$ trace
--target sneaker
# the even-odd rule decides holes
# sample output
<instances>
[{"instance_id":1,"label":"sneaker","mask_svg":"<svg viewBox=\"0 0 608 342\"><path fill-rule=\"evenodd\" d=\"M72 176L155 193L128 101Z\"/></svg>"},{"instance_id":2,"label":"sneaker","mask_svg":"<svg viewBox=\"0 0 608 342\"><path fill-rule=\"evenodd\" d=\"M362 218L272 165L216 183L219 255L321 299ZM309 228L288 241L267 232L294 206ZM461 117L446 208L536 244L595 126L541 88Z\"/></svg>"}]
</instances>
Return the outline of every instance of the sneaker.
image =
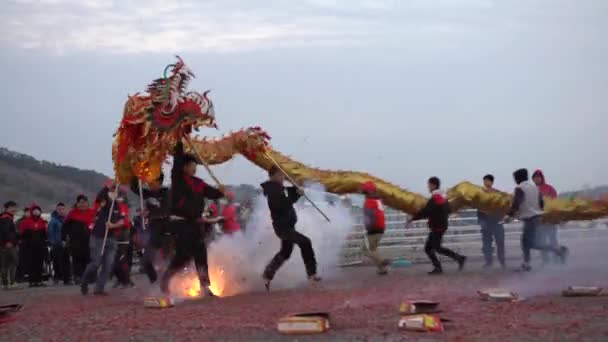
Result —
<instances>
[{"instance_id":1,"label":"sneaker","mask_svg":"<svg viewBox=\"0 0 608 342\"><path fill-rule=\"evenodd\" d=\"M532 269L530 265L526 263L523 263L520 267L520 268L515 271L519 272L530 272Z\"/></svg>"},{"instance_id":2,"label":"sneaker","mask_svg":"<svg viewBox=\"0 0 608 342\"><path fill-rule=\"evenodd\" d=\"M439 275L443 274L443 270L440 268L434 268L432 271L428 272L428 275Z\"/></svg>"},{"instance_id":3,"label":"sneaker","mask_svg":"<svg viewBox=\"0 0 608 342\"><path fill-rule=\"evenodd\" d=\"M379 269L378 268L377 274L380 275L386 275L388 274L388 270L384 267Z\"/></svg>"},{"instance_id":4,"label":"sneaker","mask_svg":"<svg viewBox=\"0 0 608 342\"><path fill-rule=\"evenodd\" d=\"M561 246L560 249L559 258L560 256L560 261L562 264L566 264L568 256L569 256L569 250L567 247L563 246Z\"/></svg>"},{"instance_id":5,"label":"sneaker","mask_svg":"<svg viewBox=\"0 0 608 342\"><path fill-rule=\"evenodd\" d=\"M321 281L323 279L317 275L313 275L308 277L308 280L313 283L317 283Z\"/></svg>"},{"instance_id":6,"label":"sneaker","mask_svg":"<svg viewBox=\"0 0 608 342\"><path fill-rule=\"evenodd\" d=\"M89 290L88 286L89 285L85 283L87 282L85 282L81 284L80 288L81 294L85 296L87 295Z\"/></svg>"},{"instance_id":7,"label":"sneaker","mask_svg":"<svg viewBox=\"0 0 608 342\"><path fill-rule=\"evenodd\" d=\"M458 261L458 266L459 266L458 270L461 271L463 270L466 262L467 258L466 256L462 256Z\"/></svg>"},{"instance_id":8,"label":"sneaker","mask_svg":"<svg viewBox=\"0 0 608 342\"><path fill-rule=\"evenodd\" d=\"M121 286L120 282L119 281L115 281L112 286L113 289L116 289Z\"/></svg>"},{"instance_id":9,"label":"sneaker","mask_svg":"<svg viewBox=\"0 0 608 342\"><path fill-rule=\"evenodd\" d=\"M389 266L390 266L391 262L392 261L388 259L384 259L381 264L380 266L385 268Z\"/></svg>"},{"instance_id":10,"label":"sneaker","mask_svg":"<svg viewBox=\"0 0 608 342\"><path fill-rule=\"evenodd\" d=\"M270 291L270 287L272 279L271 279L265 275L264 274L262 278L263 278L266 291L268 292Z\"/></svg>"},{"instance_id":11,"label":"sneaker","mask_svg":"<svg viewBox=\"0 0 608 342\"><path fill-rule=\"evenodd\" d=\"M209 288L208 286L205 286L203 291L202 292L203 297L209 298L213 298L217 297Z\"/></svg>"}]
</instances>

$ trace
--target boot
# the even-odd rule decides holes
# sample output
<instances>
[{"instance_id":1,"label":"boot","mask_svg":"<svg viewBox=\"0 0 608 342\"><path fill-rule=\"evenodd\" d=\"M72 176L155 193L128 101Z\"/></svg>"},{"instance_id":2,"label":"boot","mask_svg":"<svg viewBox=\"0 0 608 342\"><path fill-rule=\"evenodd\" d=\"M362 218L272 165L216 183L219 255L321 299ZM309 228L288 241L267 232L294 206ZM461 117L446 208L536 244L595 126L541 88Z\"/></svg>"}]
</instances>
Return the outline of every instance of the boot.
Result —
<instances>
[{"instance_id":1,"label":"boot","mask_svg":"<svg viewBox=\"0 0 608 342\"><path fill-rule=\"evenodd\" d=\"M569 249L566 247L561 245L559 255L560 261L562 264L566 264L568 256L569 256Z\"/></svg>"},{"instance_id":2,"label":"boot","mask_svg":"<svg viewBox=\"0 0 608 342\"><path fill-rule=\"evenodd\" d=\"M459 271L462 271L464 268L467 258L466 256L461 256L458 261L459 269Z\"/></svg>"},{"instance_id":3,"label":"boot","mask_svg":"<svg viewBox=\"0 0 608 342\"><path fill-rule=\"evenodd\" d=\"M268 292L270 291L270 287L272 279L267 276L266 273L266 271L262 277L263 278L266 291Z\"/></svg>"},{"instance_id":4,"label":"boot","mask_svg":"<svg viewBox=\"0 0 608 342\"><path fill-rule=\"evenodd\" d=\"M427 275L439 275L443 274L443 272L442 268L436 267L431 271L427 273L429 274Z\"/></svg>"}]
</instances>

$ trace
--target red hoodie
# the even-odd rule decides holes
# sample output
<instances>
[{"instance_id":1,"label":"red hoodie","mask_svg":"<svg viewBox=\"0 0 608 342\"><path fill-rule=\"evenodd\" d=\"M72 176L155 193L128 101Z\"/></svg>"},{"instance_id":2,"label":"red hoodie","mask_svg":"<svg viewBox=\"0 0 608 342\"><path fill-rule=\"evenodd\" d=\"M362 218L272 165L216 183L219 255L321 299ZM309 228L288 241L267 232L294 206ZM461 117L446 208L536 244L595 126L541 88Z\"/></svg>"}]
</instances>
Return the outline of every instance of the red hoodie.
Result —
<instances>
[{"instance_id":1,"label":"red hoodie","mask_svg":"<svg viewBox=\"0 0 608 342\"><path fill-rule=\"evenodd\" d=\"M34 245L42 245L46 241L47 235L47 222L40 216L34 216L33 214L25 219L24 218L19 227L19 232L24 242L24 243ZM33 204L29 211L32 213L36 210L41 210L39 206Z\"/></svg>"},{"instance_id":2,"label":"red hoodie","mask_svg":"<svg viewBox=\"0 0 608 342\"><path fill-rule=\"evenodd\" d=\"M533 173L532 178L536 176L540 176L541 178L541 184L537 186L539 190L543 197L554 198L558 197L557 196L557 192L554 187L546 183L544 174L543 174L542 170L538 169Z\"/></svg>"}]
</instances>

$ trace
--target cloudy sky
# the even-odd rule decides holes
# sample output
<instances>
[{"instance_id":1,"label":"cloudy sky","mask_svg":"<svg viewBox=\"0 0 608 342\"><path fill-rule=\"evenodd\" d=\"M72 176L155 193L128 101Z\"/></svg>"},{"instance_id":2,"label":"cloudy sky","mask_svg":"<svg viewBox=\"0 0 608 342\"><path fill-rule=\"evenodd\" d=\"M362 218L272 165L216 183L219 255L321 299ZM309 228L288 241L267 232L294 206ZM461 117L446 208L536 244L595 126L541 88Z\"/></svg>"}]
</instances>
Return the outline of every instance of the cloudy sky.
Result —
<instances>
[{"instance_id":1,"label":"cloudy sky","mask_svg":"<svg viewBox=\"0 0 608 342\"><path fill-rule=\"evenodd\" d=\"M128 94L139 92L180 54L198 77L189 86L200 91L211 88L221 132L253 125L263 126L273 137L273 147L297 159L322 168L366 171L420 192L428 175L438 175L448 186L464 179L477 181L486 173L495 173L502 188L512 188L510 173L518 167L544 168L550 181L561 190L608 182L608 134L608 2L604 0L368 0L251 1L239 0L176 1L30 0L5 0L0 15L0 57L6 77L0 85L2 114L0 145L44 159L112 174L111 140ZM265 174L241 159L216 169L225 182L258 182Z\"/></svg>"}]
</instances>

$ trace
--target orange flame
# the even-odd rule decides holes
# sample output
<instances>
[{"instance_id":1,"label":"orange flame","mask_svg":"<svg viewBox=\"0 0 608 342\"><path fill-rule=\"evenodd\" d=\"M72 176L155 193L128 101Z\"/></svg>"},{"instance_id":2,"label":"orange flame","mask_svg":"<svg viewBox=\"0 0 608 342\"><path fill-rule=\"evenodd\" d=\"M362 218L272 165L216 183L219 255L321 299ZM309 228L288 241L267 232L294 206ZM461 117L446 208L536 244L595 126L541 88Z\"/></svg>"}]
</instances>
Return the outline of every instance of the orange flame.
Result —
<instances>
[{"instance_id":1,"label":"orange flame","mask_svg":"<svg viewBox=\"0 0 608 342\"><path fill-rule=\"evenodd\" d=\"M174 276L170 283L169 288L172 295L179 298L196 298L202 296L199 279L197 273L192 271L185 271ZM224 269L217 269L213 268L210 272L211 283L209 287L210 291L216 296L221 297L224 291L224 283L223 279Z\"/></svg>"}]
</instances>

